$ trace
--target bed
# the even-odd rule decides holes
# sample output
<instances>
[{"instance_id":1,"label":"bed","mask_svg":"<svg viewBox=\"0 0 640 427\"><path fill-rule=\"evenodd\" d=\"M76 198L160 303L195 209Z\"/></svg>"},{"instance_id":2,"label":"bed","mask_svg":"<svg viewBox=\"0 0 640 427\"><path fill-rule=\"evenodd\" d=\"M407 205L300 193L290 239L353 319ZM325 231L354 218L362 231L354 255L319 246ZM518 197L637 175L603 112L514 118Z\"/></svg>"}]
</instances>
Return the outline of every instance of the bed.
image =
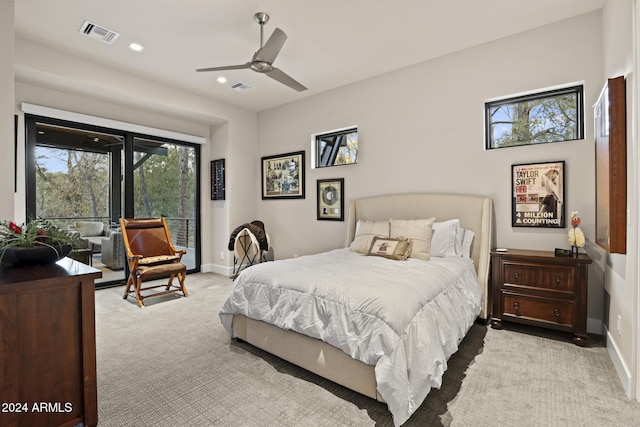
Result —
<instances>
[{"instance_id":1,"label":"bed","mask_svg":"<svg viewBox=\"0 0 640 427\"><path fill-rule=\"evenodd\" d=\"M488 197L445 194L397 194L358 199L350 202L345 247L320 254L260 264L244 270L234 283L233 291L218 314L222 323L232 337L242 340L321 376L388 405L395 425L402 425L421 404L431 388L439 388L448 359L477 318L487 319L489 262L492 243L492 201ZM443 224L458 223L458 234L471 233L472 239L465 239L466 254L453 256L422 256L420 238L411 240L410 258L397 260L386 256L366 256L353 250L366 236L369 250L381 242L386 245L383 237L364 232L366 226L379 225L390 222L391 230L411 232L411 227L430 223L434 230ZM436 284L424 287L422 279L434 275ZM441 252L442 239L433 242Z\"/></svg>"}]
</instances>

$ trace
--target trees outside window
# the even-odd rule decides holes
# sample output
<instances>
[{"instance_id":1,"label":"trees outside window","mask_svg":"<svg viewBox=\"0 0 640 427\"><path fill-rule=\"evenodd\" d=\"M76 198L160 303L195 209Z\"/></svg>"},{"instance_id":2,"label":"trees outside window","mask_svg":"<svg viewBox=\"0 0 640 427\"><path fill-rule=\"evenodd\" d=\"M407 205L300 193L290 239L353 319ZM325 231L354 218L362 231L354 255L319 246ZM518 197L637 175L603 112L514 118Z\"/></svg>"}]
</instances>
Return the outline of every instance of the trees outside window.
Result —
<instances>
[{"instance_id":1,"label":"trees outside window","mask_svg":"<svg viewBox=\"0 0 640 427\"><path fill-rule=\"evenodd\" d=\"M315 160L315 167L324 167L349 164L357 163L358 147L358 133L356 127L347 129L316 135L314 144Z\"/></svg>"},{"instance_id":2,"label":"trees outside window","mask_svg":"<svg viewBox=\"0 0 640 427\"><path fill-rule=\"evenodd\" d=\"M188 252L183 259L189 271L196 271L199 265L199 146L195 144L58 120L25 115L27 173L26 178L27 198L27 217L47 219L59 228L66 229L77 221L101 221L110 232L117 232L119 217L166 217L174 244ZM100 261L100 244L92 243L92 261L96 267ZM102 281L107 282L113 279L113 274L104 274ZM124 272L110 272L122 276Z\"/></svg>"},{"instance_id":3,"label":"trees outside window","mask_svg":"<svg viewBox=\"0 0 640 427\"><path fill-rule=\"evenodd\" d=\"M566 141L584 138L584 120L583 85L565 88L487 102L485 106L486 148L490 149L524 145Z\"/></svg>"}]
</instances>

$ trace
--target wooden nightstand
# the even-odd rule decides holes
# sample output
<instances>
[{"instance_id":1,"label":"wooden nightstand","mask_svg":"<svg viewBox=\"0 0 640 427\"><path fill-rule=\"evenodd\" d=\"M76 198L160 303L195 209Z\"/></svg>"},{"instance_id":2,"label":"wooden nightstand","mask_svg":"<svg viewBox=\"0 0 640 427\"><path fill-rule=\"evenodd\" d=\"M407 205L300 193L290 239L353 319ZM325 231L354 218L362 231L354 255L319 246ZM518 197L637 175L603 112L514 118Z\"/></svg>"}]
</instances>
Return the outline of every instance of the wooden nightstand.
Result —
<instances>
[{"instance_id":1,"label":"wooden nightstand","mask_svg":"<svg viewBox=\"0 0 640 427\"><path fill-rule=\"evenodd\" d=\"M588 266L592 261L587 254L581 254L576 257L558 257L549 251L540 251L510 249L506 252L491 251L491 281L492 307L491 324L494 329L501 329L503 321L511 321L555 329L573 333L573 340L576 345L585 346L588 339L586 330L587 316Z\"/></svg>"}]
</instances>

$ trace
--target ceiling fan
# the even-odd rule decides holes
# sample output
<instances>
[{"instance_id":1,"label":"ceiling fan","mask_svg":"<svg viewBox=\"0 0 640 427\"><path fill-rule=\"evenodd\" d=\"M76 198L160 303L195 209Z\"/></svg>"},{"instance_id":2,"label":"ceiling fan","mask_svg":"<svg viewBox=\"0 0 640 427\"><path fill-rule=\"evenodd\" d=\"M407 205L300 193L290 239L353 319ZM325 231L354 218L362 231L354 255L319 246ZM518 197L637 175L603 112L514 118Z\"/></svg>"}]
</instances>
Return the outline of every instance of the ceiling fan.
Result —
<instances>
[{"instance_id":1,"label":"ceiling fan","mask_svg":"<svg viewBox=\"0 0 640 427\"><path fill-rule=\"evenodd\" d=\"M197 72L201 72L242 69L251 69L257 72L266 74L269 77L297 91L305 91L307 88L281 70L272 65L279 53L287 38L286 34L277 27L263 46L263 32L264 26L269 20L269 15L263 12L258 12L253 16L260 26L260 48L255 52L251 61L244 64L236 65L196 69Z\"/></svg>"}]
</instances>

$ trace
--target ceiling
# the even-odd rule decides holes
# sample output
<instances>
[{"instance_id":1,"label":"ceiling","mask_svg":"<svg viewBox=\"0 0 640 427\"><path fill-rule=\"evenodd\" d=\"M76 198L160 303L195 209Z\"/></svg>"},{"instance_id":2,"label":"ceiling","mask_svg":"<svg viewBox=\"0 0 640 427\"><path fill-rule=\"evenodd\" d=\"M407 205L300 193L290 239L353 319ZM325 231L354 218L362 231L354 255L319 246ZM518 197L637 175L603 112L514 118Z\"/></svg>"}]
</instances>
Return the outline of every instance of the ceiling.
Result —
<instances>
[{"instance_id":1,"label":"ceiling","mask_svg":"<svg viewBox=\"0 0 640 427\"><path fill-rule=\"evenodd\" d=\"M605 0L400 0L324 0L320 1L278 0L15 0L16 36L121 70L253 111L261 111L384 73L601 8ZM288 38L274 64L309 89L302 92L295 91L262 74L248 70L196 73L194 69L248 63L260 45L260 27L252 16L257 12L267 12L271 18L264 28L265 42L276 27L284 31ZM85 20L120 34L112 45L81 34L79 30ZM251 86L251 90L239 93L228 86L238 82ZM145 46L141 52L134 52L127 47L133 41ZM215 80L222 74L229 80L224 85Z\"/></svg>"}]
</instances>

